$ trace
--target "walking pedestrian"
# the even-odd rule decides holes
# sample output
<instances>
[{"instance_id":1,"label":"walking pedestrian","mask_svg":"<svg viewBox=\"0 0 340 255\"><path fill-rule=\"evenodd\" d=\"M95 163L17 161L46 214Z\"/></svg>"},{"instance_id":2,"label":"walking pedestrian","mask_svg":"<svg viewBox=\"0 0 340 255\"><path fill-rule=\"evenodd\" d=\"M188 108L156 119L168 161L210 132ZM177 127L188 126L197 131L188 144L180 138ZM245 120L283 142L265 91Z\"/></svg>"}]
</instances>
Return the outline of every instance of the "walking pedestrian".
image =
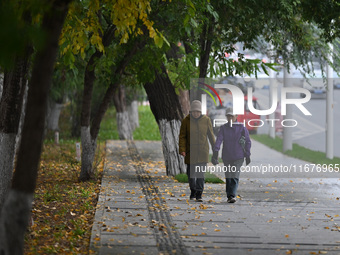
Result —
<instances>
[{"instance_id":1,"label":"walking pedestrian","mask_svg":"<svg viewBox=\"0 0 340 255\"><path fill-rule=\"evenodd\" d=\"M190 200L194 200L196 197L196 201L202 202L202 195L204 188L204 172L202 171L209 161L209 148L208 139L212 148L215 143L215 139L210 118L206 115L202 115L201 102L197 100L193 100L190 106L190 113L183 119L180 130L179 141L179 153L185 157L185 162L187 165L187 171L189 186L191 191Z\"/></svg>"},{"instance_id":2,"label":"walking pedestrian","mask_svg":"<svg viewBox=\"0 0 340 255\"><path fill-rule=\"evenodd\" d=\"M244 161L245 157L247 166L250 162L250 155L251 141L249 137L249 133L247 129L243 123L237 122L237 115L234 114L232 108L228 108L226 111L227 123L222 126L221 127L217 136L215 145L213 148L213 153L212 162L214 165L218 163L218 153L220 149L221 144L223 143L222 155L222 159L226 170L225 174L226 180L226 191L228 200L226 201L229 203L235 203L236 201L238 185L239 183L240 169Z\"/></svg>"}]
</instances>

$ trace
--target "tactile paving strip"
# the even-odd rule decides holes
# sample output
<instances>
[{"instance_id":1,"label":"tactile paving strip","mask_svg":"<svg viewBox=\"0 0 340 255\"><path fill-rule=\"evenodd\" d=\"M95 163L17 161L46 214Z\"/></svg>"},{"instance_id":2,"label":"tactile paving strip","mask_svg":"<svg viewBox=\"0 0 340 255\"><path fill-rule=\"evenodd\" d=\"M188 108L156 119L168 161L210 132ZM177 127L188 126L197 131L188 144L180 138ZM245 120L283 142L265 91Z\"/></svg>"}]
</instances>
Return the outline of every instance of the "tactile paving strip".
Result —
<instances>
[{"instance_id":1,"label":"tactile paving strip","mask_svg":"<svg viewBox=\"0 0 340 255\"><path fill-rule=\"evenodd\" d=\"M159 251L164 253L171 254L180 254L187 255L188 253L184 244L172 221L170 214L167 208L166 202L159 191L157 186L155 186L153 181L148 173L146 172L142 163L142 159L139 154L135 144L132 140L127 141L129 151L131 158L135 163L134 166L136 170L137 176L142 188L142 191L148 204L148 208L150 219L149 223L154 232L158 247Z\"/></svg>"}]
</instances>

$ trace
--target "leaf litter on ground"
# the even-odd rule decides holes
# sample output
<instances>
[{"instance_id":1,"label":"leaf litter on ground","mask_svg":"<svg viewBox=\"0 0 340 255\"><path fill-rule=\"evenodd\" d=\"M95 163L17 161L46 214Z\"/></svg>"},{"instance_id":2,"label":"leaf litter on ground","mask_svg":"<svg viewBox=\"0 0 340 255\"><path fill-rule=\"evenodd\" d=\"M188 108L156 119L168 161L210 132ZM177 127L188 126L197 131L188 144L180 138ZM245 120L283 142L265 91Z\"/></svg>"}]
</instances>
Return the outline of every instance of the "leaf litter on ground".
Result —
<instances>
[{"instance_id":1,"label":"leaf litter on ground","mask_svg":"<svg viewBox=\"0 0 340 255\"><path fill-rule=\"evenodd\" d=\"M96 171L93 180L86 182L79 182L78 178L80 171L80 164L75 157L75 145L68 143L57 145L50 143L45 143L43 149L37 181L37 186L32 207L31 223L25 237L25 254L88 254L90 242L92 225L99 193L102 173L104 164L104 153L102 149L97 153L95 161Z\"/></svg>"}]
</instances>

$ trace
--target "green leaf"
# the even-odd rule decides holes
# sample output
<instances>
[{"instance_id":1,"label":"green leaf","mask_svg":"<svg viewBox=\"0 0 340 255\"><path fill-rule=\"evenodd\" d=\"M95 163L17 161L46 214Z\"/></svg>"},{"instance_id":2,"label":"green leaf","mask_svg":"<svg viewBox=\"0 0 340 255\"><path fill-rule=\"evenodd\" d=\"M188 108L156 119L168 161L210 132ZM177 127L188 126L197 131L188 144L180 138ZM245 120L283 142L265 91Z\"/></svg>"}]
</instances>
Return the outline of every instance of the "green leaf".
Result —
<instances>
[{"instance_id":1,"label":"green leaf","mask_svg":"<svg viewBox=\"0 0 340 255\"><path fill-rule=\"evenodd\" d=\"M269 74L267 70L265 65L264 64L264 63L261 64L262 70L263 70L265 74L269 76Z\"/></svg>"},{"instance_id":2,"label":"green leaf","mask_svg":"<svg viewBox=\"0 0 340 255\"><path fill-rule=\"evenodd\" d=\"M192 17L191 20L190 20L192 25L196 28L198 27L198 24Z\"/></svg>"},{"instance_id":3,"label":"green leaf","mask_svg":"<svg viewBox=\"0 0 340 255\"><path fill-rule=\"evenodd\" d=\"M188 3L192 9L196 11L195 5L191 2L193 1L188 1Z\"/></svg>"},{"instance_id":4,"label":"green leaf","mask_svg":"<svg viewBox=\"0 0 340 255\"><path fill-rule=\"evenodd\" d=\"M163 42L163 38L157 35L154 36L154 41L157 47L162 48L163 44L164 40Z\"/></svg>"},{"instance_id":5,"label":"green leaf","mask_svg":"<svg viewBox=\"0 0 340 255\"><path fill-rule=\"evenodd\" d=\"M170 46L170 44L166 38L165 38L163 34L159 33L159 34L161 37L163 41L163 43L164 41L169 48Z\"/></svg>"}]
</instances>

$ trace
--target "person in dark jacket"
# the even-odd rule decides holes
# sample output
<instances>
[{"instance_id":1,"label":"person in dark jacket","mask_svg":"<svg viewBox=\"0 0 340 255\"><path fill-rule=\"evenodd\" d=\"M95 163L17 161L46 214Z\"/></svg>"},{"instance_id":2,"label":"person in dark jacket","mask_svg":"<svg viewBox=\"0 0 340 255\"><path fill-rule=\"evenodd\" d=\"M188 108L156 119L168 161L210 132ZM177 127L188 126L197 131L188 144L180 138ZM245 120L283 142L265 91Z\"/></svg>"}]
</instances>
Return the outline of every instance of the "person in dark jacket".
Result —
<instances>
[{"instance_id":1,"label":"person in dark jacket","mask_svg":"<svg viewBox=\"0 0 340 255\"><path fill-rule=\"evenodd\" d=\"M202 202L202 195L204 188L204 172L199 170L205 168L209 160L209 149L208 138L212 148L215 142L211 121L209 117L201 114L201 101L195 100L191 102L190 110L190 114L183 119L180 130L179 139L179 153L185 157L185 162L187 165L187 172L190 190L191 189L190 200L196 199L196 201Z\"/></svg>"},{"instance_id":2,"label":"person in dark jacket","mask_svg":"<svg viewBox=\"0 0 340 255\"><path fill-rule=\"evenodd\" d=\"M244 124L237 122L237 115L233 114L233 109L229 107L226 111L226 115L228 122L221 127L217 136L215 145L213 148L213 153L212 162L214 165L218 164L218 153L223 142L222 157L226 172L225 171L226 183L226 191L228 199L228 203L236 203L236 195L238 187L240 173L240 169L244 161L245 157L247 166L250 162L250 155L251 141L249 137L249 133L246 127L244 127Z\"/></svg>"}]
</instances>

